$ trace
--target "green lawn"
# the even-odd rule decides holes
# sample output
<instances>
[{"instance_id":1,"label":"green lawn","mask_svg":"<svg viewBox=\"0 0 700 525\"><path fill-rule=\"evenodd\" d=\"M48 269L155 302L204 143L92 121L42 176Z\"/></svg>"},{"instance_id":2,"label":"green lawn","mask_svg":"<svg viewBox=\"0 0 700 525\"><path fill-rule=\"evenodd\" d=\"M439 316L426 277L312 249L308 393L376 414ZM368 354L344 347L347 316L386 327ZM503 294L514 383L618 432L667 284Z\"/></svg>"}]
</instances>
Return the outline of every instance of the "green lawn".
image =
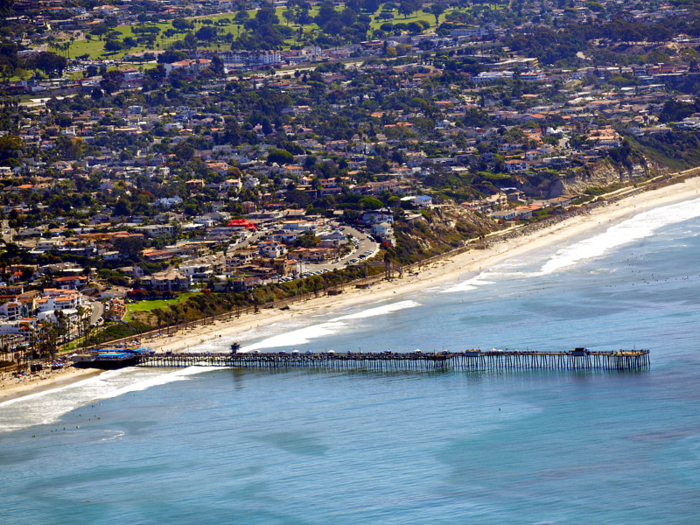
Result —
<instances>
[{"instance_id":1,"label":"green lawn","mask_svg":"<svg viewBox=\"0 0 700 525\"><path fill-rule=\"evenodd\" d=\"M395 18L387 20L382 19L377 16L372 16L372 21L370 25L371 29L379 29L382 24L389 23L395 23L407 24L412 22L423 21L429 23L430 27L434 29L435 25L435 18L433 14L425 13L422 11L418 11L413 13L406 18L398 13L398 10L393 10L392 13ZM445 13L440 18L443 22L445 18Z\"/></svg>"},{"instance_id":2,"label":"green lawn","mask_svg":"<svg viewBox=\"0 0 700 525\"><path fill-rule=\"evenodd\" d=\"M97 37L93 36L91 41L76 41L71 45L68 56L72 58L88 54L92 59L121 59L127 53L148 51L145 46L137 46L128 50L124 50L114 53L104 53L104 41L100 41ZM405 18L399 14L397 10L393 10L393 20L383 20L378 17L379 12L371 15L372 21L370 25L371 29L378 29L383 23L407 23L419 21L425 21L429 23L431 28L435 28L435 16L420 10ZM236 13L224 13L193 18L195 20L207 20L216 21L227 18L233 23L224 26L215 26L225 34L229 33L237 37L244 28L232 22ZM156 40L155 50L164 49L172 42L183 39L186 33L179 33L169 38L163 37L163 33L173 27L170 22L154 24L162 30ZM124 25L113 29L124 37L137 37L133 34L131 26ZM295 24L288 24L282 14L287 8L278 8L276 12L281 24L298 30L300 26ZM228 50L230 45L223 43L218 45L202 46L201 49ZM312 23L301 26L304 32L319 30L318 24ZM310 17L316 17L319 8L314 8L309 11ZM287 40L285 48L297 44L293 40ZM448 12L465 12L469 9L450 9ZM447 12L440 15L440 22L444 22ZM252 19L255 15L255 9L248 12ZM203 26L199 23L195 25L194 31ZM503 6L490 6L495 9L501 8ZM343 7L337 7L339 11Z\"/></svg>"},{"instance_id":3,"label":"green lawn","mask_svg":"<svg viewBox=\"0 0 700 525\"><path fill-rule=\"evenodd\" d=\"M131 321L131 315L136 312L147 312L170 305L182 303L195 294L194 292L180 293L175 299L167 300L161 300L141 301L133 303L127 305L127 313L125 317L125 321Z\"/></svg>"}]
</instances>

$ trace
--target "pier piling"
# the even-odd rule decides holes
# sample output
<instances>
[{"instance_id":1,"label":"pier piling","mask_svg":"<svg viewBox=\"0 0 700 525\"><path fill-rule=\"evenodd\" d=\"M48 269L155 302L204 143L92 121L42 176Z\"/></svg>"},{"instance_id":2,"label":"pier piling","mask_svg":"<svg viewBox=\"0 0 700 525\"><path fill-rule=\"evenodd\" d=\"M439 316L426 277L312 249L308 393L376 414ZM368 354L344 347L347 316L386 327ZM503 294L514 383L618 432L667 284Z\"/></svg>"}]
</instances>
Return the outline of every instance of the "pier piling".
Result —
<instances>
[{"instance_id":1,"label":"pier piling","mask_svg":"<svg viewBox=\"0 0 700 525\"><path fill-rule=\"evenodd\" d=\"M647 369L650 365L649 350L622 350L615 352L499 352L483 352L477 351L422 353L301 353L206 353L202 354L182 353L145 355L139 358L138 367L176 367L203 366L249 369L309 368L335 370L368 370L387 371L484 370L510 371L517 370L588 370L635 371Z\"/></svg>"}]
</instances>

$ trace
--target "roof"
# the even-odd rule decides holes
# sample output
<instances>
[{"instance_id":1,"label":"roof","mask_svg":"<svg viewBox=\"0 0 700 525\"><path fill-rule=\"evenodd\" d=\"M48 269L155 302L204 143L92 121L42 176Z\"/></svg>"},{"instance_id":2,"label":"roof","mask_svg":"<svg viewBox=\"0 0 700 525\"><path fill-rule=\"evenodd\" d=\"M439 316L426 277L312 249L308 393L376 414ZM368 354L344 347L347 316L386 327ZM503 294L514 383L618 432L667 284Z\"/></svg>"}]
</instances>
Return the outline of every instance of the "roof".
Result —
<instances>
[{"instance_id":1,"label":"roof","mask_svg":"<svg viewBox=\"0 0 700 525\"><path fill-rule=\"evenodd\" d=\"M66 277L62 277L56 278L55 277L54 282L68 282L77 280L81 281L83 280L87 280L87 278L82 276L68 276Z\"/></svg>"}]
</instances>

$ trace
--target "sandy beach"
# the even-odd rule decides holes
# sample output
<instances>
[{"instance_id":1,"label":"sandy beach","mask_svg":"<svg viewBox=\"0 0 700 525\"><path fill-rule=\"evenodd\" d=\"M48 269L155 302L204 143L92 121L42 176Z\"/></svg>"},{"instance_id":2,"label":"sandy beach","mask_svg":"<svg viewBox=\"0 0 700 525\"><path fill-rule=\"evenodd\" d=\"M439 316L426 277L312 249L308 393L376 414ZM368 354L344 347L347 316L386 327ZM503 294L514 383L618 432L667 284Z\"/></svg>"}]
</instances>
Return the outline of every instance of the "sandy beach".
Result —
<instances>
[{"instance_id":1,"label":"sandy beach","mask_svg":"<svg viewBox=\"0 0 700 525\"><path fill-rule=\"evenodd\" d=\"M103 372L102 370L90 369L81 369L70 367L66 367L59 370L47 370L18 379L13 376L9 373L0 374L0 403L28 395L51 389L60 388L76 382L96 376Z\"/></svg>"},{"instance_id":2,"label":"sandy beach","mask_svg":"<svg viewBox=\"0 0 700 525\"><path fill-rule=\"evenodd\" d=\"M434 285L457 280L465 274L483 271L507 259L563 242L608 223L612 224L620 219L648 209L688 199L700 194L700 178L696 177L660 189L642 192L606 206L596 208L587 213L572 217L529 234L493 243L486 249L476 249L444 259L423 268L418 274L406 275L401 279L377 282L368 289L356 289L348 287L341 295L320 297L291 304L290 309L285 311L263 309L257 314L244 315L239 319L228 321L217 321L212 324L183 330L171 335L141 340L141 344L153 348L158 352L173 351L182 351L216 337L233 336L248 330L303 317L391 298L397 298Z\"/></svg>"},{"instance_id":3,"label":"sandy beach","mask_svg":"<svg viewBox=\"0 0 700 525\"><path fill-rule=\"evenodd\" d=\"M475 249L437 261L399 279L378 281L368 289L358 289L348 286L341 295L323 296L290 304L289 310L262 309L256 314L249 314L230 321L217 321L211 324L185 329L169 335L141 339L140 344L160 352L173 351L185 351L208 340L220 337L234 336L249 330L331 311L403 296L435 285L457 280L464 275L478 273L510 258L565 242L598 227L603 228L607 224L612 225L621 219L649 209L700 196L700 176L655 190L642 192L615 202L566 219L549 226L540 228L530 233L492 242L487 249ZM19 381L8 374L0 382L0 402L53 388L57 388L96 375L101 371L69 368L59 372L45 372L45 376Z\"/></svg>"}]
</instances>

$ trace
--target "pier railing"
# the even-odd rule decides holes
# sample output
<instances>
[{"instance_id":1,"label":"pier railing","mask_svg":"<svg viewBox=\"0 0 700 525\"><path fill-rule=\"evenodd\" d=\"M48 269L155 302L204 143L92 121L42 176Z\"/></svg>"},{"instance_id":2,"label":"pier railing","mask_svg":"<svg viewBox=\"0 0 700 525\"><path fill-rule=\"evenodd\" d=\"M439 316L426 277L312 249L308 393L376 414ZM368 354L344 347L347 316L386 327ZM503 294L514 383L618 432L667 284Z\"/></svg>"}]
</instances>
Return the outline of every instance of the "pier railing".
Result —
<instances>
[{"instance_id":1,"label":"pier railing","mask_svg":"<svg viewBox=\"0 0 700 525\"><path fill-rule=\"evenodd\" d=\"M623 371L644 370L650 366L649 350L621 350L616 352L522 352L518 351L492 352L388 353L219 353L192 354L188 353L157 354L140 357L139 366L152 367L176 367L205 366L250 369L306 368L336 370L419 371L446 370L600 370Z\"/></svg>"}]
</instances>

